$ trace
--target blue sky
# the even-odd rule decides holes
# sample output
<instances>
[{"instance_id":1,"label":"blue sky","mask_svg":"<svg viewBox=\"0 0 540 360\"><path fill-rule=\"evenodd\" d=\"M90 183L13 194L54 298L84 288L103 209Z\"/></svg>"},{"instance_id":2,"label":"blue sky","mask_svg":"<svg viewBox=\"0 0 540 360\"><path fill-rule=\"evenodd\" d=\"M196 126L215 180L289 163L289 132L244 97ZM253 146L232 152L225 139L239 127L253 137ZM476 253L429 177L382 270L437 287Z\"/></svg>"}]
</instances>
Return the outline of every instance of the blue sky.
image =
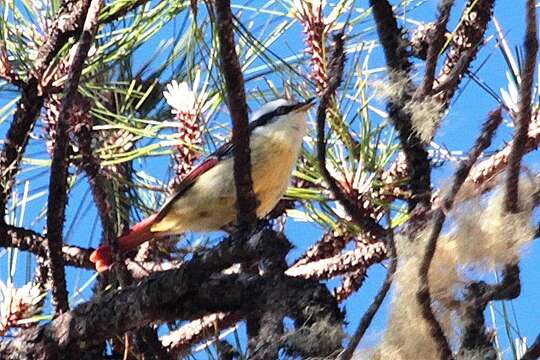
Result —
<instances>
[{"instance_id":1,"label":"blue sky","mask_svg":"<svg viewBox=\"0 0 540 360\"><path fill-rule=\"evenodd\" d=\"M497 101L472 81L465 79L462 84L462 89L436 138L437 143L451 150L466 150L471 146L487 113L497 106ZM507 307L516 317L515 323L521 335L533 340L540 329L540 312L536 308L536 301L540 296L540 279L537 265L540 261L540 245L534 241L531 247L526 250L521 264L522 278L522 295ZM80 191L74 191L69 204L66 231L66 239L71 243L83 246L96 246L100 236L100 226L96 219L86 184L82 182L79 186ZM507 86L505 72L507 68L494 38L490 38L473 64L474 72L484 63L477 73L482 80L497 93ZM348 329L354 329L380 287L386 270L379 264L369 270L368 277L363 287L347 301L346 311L349 324ZM498 1L494 13L506 34L510 47L521 46L523 39L524 3L515 1ZM296 247L288 257L292 261L321 236L321 230L317 225L289 222L286 229L287 234ZM379 340L385 326L389 304L388 298L362 342L361 347L371 346ZM410 20L433 20L436 13L436 1L428 0L401 19L408 29L414 26ZM300 27L283 38L283 43L276 44L271 48L284 57L295 54L292 50L303 46L299 34ZM160 34L139 51L143 64L146 56L162 40L171 35L183 20L179 19L167 26ZM36 204L28 206L21 224L41 232L44 224L43 219L34 222L38 217L41 207ZM25 177L31 180L31 194L46 190L49 174L47 170L30 172ZM68 289L73 296L73 289L78 287L93 275L90 271L68 269ZM167 177L164 165L165 157L142 162L138 167L163 178ZM19 266L14 279L19 285L27 280L27 255L21 253L18 257ZM452 173L452 166L445 166L434 171L433 181L435 186L444 182ZM9 255L5 252L0 252L0 279L7 279ZM526 156L526 164L535 174L539 169L539 156L537 152ZM498 134L495 149L511 138L511 129L506 129ZM455 26L464 1L457 1L450 28ZM383 66L383 57L375 50L370 67ZM0 92L0 106L13 98L13 94ZM27 149L29 154L42 152L43 148L32 145ZM0 136L4 137L10 118L0 126ZM87 293L73 298L73 304L86 299ZM367 1L357 1L357 7L368 7ZM254 86L261 86L261 82L248 83L248 90ZM504 331L500 331L504 349L509 345L504 342ZM491 23L488 32L490 36L496 34ZM374 39L375 33L363 35L367 39ZM253 6L262 6L264 2L254 1ZM502 325L501 316L497 316L498 326ZM331 287L338 285L337 281L331 281ZM495 304L496 309L501 309L501 304ZM73 218L82 219L74 224ZM201 353L201 359L207 356ZM22 184L19 188L22 194Z\"/></svg>"}]
</instances>

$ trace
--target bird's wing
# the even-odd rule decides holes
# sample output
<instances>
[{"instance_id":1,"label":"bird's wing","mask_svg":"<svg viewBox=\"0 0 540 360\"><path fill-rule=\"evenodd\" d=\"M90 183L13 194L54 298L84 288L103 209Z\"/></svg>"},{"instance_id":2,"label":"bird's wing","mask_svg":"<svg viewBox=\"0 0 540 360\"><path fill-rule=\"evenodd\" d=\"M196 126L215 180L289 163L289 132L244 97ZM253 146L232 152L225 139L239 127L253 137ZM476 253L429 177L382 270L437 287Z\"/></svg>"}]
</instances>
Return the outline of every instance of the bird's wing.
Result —
<instances>
[{"instance_id":1,"label":"bird's wing","mask_svg":"<svg viewBox=\"0 0 540 360\"><path fill-rule=\"evenodd\" d=\"M133 248L154 237L156 234L152 232L152 226L157 223L166 216L175 200L184 194L196 181L198 177L210 169L223 159L231 156L233 147L232 143L226 143L189 173L176 188L176 192L166 203L157 214L152 215L135 225L131 229L118 239L120 250L125 251ZM97 272L103 272L108 270L113 262L110 247L107 245L102 245L91 254L90 259L95 264Z\"/></svg>"},{"instance_id":2,"label":"bird's wing","mask_svg":"<svg viewBox=\"0 0 540 360\"><path fill-rule=\"evenodd\" d=\"M219 161L232 155L233 143L229 142L224 144L190 172L178 185L173 196L172 195L159 211L155 220L157 222L161 220L168 212L173 203L180 197L190 188L191 188L199 177L200 176L215 166Z\"/></svg>"}]
</instances>

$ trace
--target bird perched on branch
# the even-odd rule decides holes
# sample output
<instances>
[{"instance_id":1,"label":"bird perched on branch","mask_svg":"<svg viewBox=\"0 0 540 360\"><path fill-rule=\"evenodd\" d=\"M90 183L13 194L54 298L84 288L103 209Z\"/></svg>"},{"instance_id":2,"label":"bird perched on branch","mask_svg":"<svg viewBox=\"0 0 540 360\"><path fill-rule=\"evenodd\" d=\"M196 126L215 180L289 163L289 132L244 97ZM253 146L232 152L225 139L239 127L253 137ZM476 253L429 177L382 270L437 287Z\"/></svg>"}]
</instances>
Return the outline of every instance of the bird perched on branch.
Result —
<instances>
[{"instance_id":1,"label":"bird perched on branch","mask_svg":"<svg viewBox=\"0 0 540 360\"><path fill-rule=\"evenodd\" d=\"M117 240L120 251L127 251L153 238L182 233L188 231L216 231L236 220L236 190L234 182L232 142L223 145L190 173L179 185L176 192L157 213L152 215L135 225L126 233ZM262 219L274 208L285 192L300 151L303 137L306 131L306 112L313 104L313 99L297 103L282 99L269 102L251 116L250 129L250 141L253 187L257 200L256 215ZM90 259L95 265L98 272L107 271L112 263L111 251L108 245L103 245L91 254Z\"/></svg>"}]
</instances>

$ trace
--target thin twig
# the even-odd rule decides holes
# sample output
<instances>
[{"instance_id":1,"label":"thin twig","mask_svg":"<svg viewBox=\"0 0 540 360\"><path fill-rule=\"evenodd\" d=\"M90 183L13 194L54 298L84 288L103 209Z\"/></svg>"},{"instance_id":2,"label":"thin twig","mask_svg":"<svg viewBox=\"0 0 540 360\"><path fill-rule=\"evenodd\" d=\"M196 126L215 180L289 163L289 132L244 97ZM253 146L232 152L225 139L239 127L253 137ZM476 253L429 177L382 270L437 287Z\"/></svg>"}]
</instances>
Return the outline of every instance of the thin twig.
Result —
<instances>
[{"instance_id":1,"label":"thin twig","mask_svg":"<svg viewBox=\"0 0 540 360\"><path fill-rule=\"evenodd\" d=\"M27 251L39 257L44 258L46 255L45 245L46 239L43 235L28 229L0 223L0 246L8 248L16 248L22 251ZM63 245L62 250L64 262L66 265L88 269L94 269L95 267L93 263L88 259L94 249L90 248L87 249L71 245Z\"/></svg>"},{"instance_id":2,"label":"thin twig","mask_svg":"<svg viewBox=\"0 0 540 360\"><path fill-rule=\"evenodd\" d=\"M65 312L69 309L62 252L63 236L63 229L68 188L67 179L68 173L67 168L68 133L70 112L78 87L81 75L88 52L92 44L97 25L97 21L103 0L92 0L84 25L78 46L72 62L66 84L60 112L58 117L56 138L51 168L47 215L47 253L49 261L49 269L52 285L53 303L57 312Z\"/></svg>"},{"instance_id":3,"label":"thin twig","mask_svg":"<svg viewBox=\"0 0 540 360\"><path fill-rule=\"evenodd\" d=\"M353 220L355 222L365 230L380 235L386 232L375 220L368 216L361 216L362 212L358 206L344 192L329 172L326 166L326 153L325 126L327 110L334 95L341 82L345 60L344 45L344 37L342 32L334 37L335 44L329 67L329 72L332 76L329 80L328 85L320 100L317 112L317 154L319 167L325 181L336 198L344 207Z\"/></svg>"},{"instance_id":4,"label":"thin twig","mask_svg":"<svg viewBox=\"0 0 540 360\"><path fill-rule=\"evenodd\" d=\"M393 280L393 276L396 270L397 264L397 257L394 239L394 233L392 228L390 228L389 233L387 246L388 256L390 259L390 263L384 283L368 309L362 318L345 351L341 355L339 359L342 360L348 360L352 359L354 352L370 325L375 315L380 307L390 288ZM390 217L387 212L388 224L390 224Z\"/></svg>"},{"instance_id":5,"label":"thin twig","mask_svg":"<svg viewBox=\"0 0 540 360\"><path fill-rule=\"evenodd\" d=\"M234 160L234 175L236 190L238 221L241 228L251 229L256 221L256 198L253 189L250 154L248 116L243 77L241 69L235 49L235 45L230 0L217 0L215 4L217 27L219 37L222 72L225 79L228 103L233 125L232 137Z\"/></svg>"},{"instance_id":6,"label":"thin twig","mask_svg":"<svg viewBox=\"0 0 540 360\"><path fill-rule=\"evenodd\" d=\"M433 228L427 242L425 253L419 269L419 283L425 285L417 292L417 300L421 308L424 318L429 324L431 328L431 333L439 348L439 354L441 359L452 359L452 354L447 339L431 308L431 297L429 283L429 270L436 250L437 242L439 236L446 218L446 212L452 208L456 195L467 177L472 167L484 149L490 146L492 138L496 130L502 121L501 109L500 108L490 113L487 120L483 125L481 133L469 155L461 164L455 174L454 181L449 193L443 198L441 207L435 213L433 223Z\"/></svg>"},{"instance_id":7,"label":"thin twig","mask_svg":"<svg viewBox=\"0 0 540 360\"><path fill-rule=\"evenodd\" d=\"M505 207L507 212L514 213L519 212L519 200L518 189L519 177L521 166L521 161L525 153L529 125L531 121L531 111L532 89L536 64L536 58L538 50L538 42L536 30L536 5L534 0L527 0L527 17L526 34L524 43L525 51L525 57L524 66L521 75L521 81L519 91L519 99L516 131L509 156L507 174L507 179L505 189Z\"/></svg>"}]
</instances>

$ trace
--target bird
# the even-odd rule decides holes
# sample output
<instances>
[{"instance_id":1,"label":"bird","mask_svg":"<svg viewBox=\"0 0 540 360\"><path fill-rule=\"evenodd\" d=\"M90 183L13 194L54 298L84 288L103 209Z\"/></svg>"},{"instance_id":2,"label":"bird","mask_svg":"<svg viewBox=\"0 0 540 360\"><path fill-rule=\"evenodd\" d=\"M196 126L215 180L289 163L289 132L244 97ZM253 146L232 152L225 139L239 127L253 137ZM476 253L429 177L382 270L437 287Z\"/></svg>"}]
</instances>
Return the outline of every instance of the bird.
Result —
<instances>
[{"instance_id":1,"label":"bird","mask_svg":"<svg viewBox=\"0 0 540 360\"><path fill-rule=\"evenodd\" d=\"M174 193L165 203L158 212L149 216L138 223L117 239L119 251L126 252L151 239L188 232L206 232L219 230L234 222L236 218L236 188L234 183L233 158L233 142L227 142L210 155L189 173L176 188ZM257 201L256 215L260 219L264 218L275 206L285 193L302 147L303 138L307 129L307 112L314 104L314 97L305 101L297 102L285 99L277 99L267 103L251 115L249 124L251 164L253 188ZM113 263L110 246L102 245L91 254L90 258L98 272L104 272L110 269Z\"/></svg>"}]
</instances>

